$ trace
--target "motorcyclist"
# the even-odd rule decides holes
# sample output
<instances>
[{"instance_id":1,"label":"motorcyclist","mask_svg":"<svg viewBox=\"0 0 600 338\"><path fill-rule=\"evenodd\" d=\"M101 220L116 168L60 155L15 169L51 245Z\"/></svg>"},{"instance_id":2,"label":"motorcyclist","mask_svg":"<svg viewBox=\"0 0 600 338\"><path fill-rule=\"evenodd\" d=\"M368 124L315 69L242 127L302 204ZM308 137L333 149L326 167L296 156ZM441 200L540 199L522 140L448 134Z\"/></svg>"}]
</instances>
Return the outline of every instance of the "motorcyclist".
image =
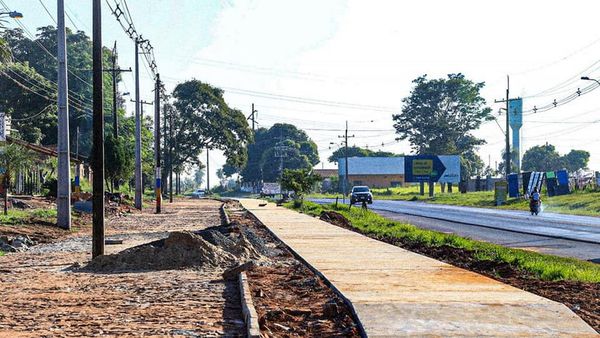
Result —
<instances>
[{"instance_id":1,"label":"motorcyclist","mask_svg":"<svg viewBox=\"0 0 600 338\"><path fill-rule=\"evenodd\" d=\"M533 215L534 212L535 213L539 212L539 208L541 204L541 196L536 186L530 196L530 209Z\"/></svg>"}]
</instances>

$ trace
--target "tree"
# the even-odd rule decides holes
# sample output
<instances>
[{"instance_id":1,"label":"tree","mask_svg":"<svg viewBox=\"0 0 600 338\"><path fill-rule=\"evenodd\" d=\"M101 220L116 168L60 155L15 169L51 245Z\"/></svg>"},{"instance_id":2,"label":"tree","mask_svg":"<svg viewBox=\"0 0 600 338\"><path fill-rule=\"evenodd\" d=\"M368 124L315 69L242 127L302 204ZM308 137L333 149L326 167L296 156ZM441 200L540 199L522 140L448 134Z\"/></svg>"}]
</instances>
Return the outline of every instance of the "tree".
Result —
<instances>
[{"instance_id":1,"label":"tree","mask_svg":"<svg viewBox=\"0 0 600 338\"><path fill-rule=\"evenodd\" d=\"M112 134L108 134L105 139L105 173L107 182L111 182L111 191L114 190L113 182L125 181L131 177L135 167L134 158L131 149L126 146L126 141L121 138L115 139ZM91 158L92 163L95 158Z\"/></svg>"},{"instance_id":2,"label":"tree","mask_svg":"<svg viewBox=\"0 0 600 338\"><path fill-rule=\"evenodd\" d=\"M511 168L510 173L518 173L519 169L517 165L517 159L518 153L516 149L511 149ZM504 148L501 152L501 160L499 164L498 165L498 170L499 174L504 175L502 176L506 175L505 169L506 163L505 158L506 160L506 152Z\"/></svg>"},{"instance_id":3,"label":"tree","mask_svg":"<svg viewBox=\"0 0 600 338\"><path fill-rule=\"evenodd\" d=\"M314 185L322 180L321 176L312 172L312 170L308 169L285 169L282 174L281 180L280 180L282 189L287 190L292 190L294 193L294 199L302 201L304 194L309 193Z\"/></svg>"},{"instance_id":4,"label":"tree","mask_svg":"<svg viewBox=\"0 0 600 338\"><path fill-rule=\"evenodd\" d=\"M416 85L411 92L410 96L403 99L402 113L393 115L394 126L400 139L409 141L414 151L418 154L429 154L433 155L448 154L462 155L466 161L473 161L473 156L465 156L474 151L476 147L485 143L485 141L477 138L470 133L478 128L483 121L493 119L490 108L486 106L486 100L479 94L485 83L476 83L467 79L461 74L450 74L445 78L428 80L426 74L412 81ZM477 166L472 163L464 166L466 170ZM466 175L470 176L475 172L467 172Z\"/></svg>"},{"instance_id":5,"label":"tree","mask_svg":"<svg viewBox=\"0 0 600 338\"><path fill-rule=\"evenodd\" d=\"M193 180L196 185L196 187L200 187L202 184L204 180L205 172L205 165L201 163L196 165L196 170L194 171L194 175Z\"/></svg>"},{"instance_id":6,"label":"tree","mask_svg":"<svg viewBox=\"0 0 600 338\"><path fill-rule=\"evenodd\" d=\"M347 157L367 157L371 156L372 152L370 150L362 148L355 146L351 146L353 147L348 147L348 152ZM333 152L331 156L329 156L328 161L332 163L337 163L339 159L343 159L346 155L346 149L342 146Z\"/></svg>"},{"instance_id":7,"label":"tree","mask_svg":"<svg viewBox=\"0 0 600 338\"><path fill-rule=\"evenodd\" d=\"M241 174L245 182L257 182L262 181L273 182L277 181L282 173L280 169L283 159L283 169L310 169L315 165L319 163L319 159L317 145L311 140L305 132L290 124L278 123L268 129L260 128L256 130L254 142L248 146L248 164L242 169Z\"/></svg>"},{"instance_id":8,"label":"tree","mask_svg":"<svg viewBox=\"0 0 600 338\"><path fill-rule=\"evenodd\" d=\"M590 157L590 153L583 150L572 150L562 157L556 150L554 145L548 144L540 146L535 146L527 150L523 156L522 167L524 171L551 171L563 169L567 169L569 171L575 171L586 168Z\"/></svg>"},{"instance_id":9,"label":"tree","mask_svg":"<svg viewBox=\"0 0 600 338\"><path fill-rule=\"evenodd\" d=\"M5 168L2 184L4 192L4 214L7 215L8 191L12 177L15 175L16 171L29 165L32 161L33 156L29 150L18 145L13 144L9 144L0 149L0 168Z\"/></svg>"},{"instance_id":10,"label":"tree","mask_svg":"<svg viewBox=\"0 0 600 338\"><path fill-rule=\"evenodd\" d=\"M561 161L565 169L572 172L576 171L580 169L586 169L588 165L590 154L589 152L582 150L571 150L569 153L563 156Z\"/></svg>"},{"instance_id":11,"label":"tree","mask_svg":"<svg viewBox=\"0 0 600 338\"><path fill-rule=\"evenodd\" d=\"M245 116L241 111L229 108L224 99L222 90L196 80L190 80L177 85L173 92L174 104L173 116L174 148L173 165L179 173L187 163L194 164L200 164L199 155L205 149L217 149L222 151L230 164L239 166L243 166L247 160L247 144L252 141L252 134Z\"/></svg>"},{"instance_id":12,"label":"tree","mask_svg":"<svg viewBox=\"0 0 600 338\"><path fill-rule=\"evenodd\" d=\"M522 161L522 169L525 171L548 171L561 169L562 165L561 157L553 145L549 144L545 144L547 145L535 146L529 149L524 153Z\"/></svg>"}]
</instances>

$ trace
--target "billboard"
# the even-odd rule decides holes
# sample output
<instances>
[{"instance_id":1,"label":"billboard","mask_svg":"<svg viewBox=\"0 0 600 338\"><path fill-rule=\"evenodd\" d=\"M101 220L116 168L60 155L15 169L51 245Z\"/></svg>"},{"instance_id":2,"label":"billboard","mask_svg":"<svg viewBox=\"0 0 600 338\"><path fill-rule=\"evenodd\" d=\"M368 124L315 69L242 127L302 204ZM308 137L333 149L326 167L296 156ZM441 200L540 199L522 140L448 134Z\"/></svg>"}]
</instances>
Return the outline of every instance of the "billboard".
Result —
<instances>
[{"instance_id":1,"label":"billboard","mask_svg":"<svg viewBox=\"0 0 600 338\"><path fill-rule=\"evenodd\" d=\"M406 156L404 160L405 182L429 182L452 183L460 183L460 156L456 155L418 155L416 156Z\"/></svg>"}]
</instances>

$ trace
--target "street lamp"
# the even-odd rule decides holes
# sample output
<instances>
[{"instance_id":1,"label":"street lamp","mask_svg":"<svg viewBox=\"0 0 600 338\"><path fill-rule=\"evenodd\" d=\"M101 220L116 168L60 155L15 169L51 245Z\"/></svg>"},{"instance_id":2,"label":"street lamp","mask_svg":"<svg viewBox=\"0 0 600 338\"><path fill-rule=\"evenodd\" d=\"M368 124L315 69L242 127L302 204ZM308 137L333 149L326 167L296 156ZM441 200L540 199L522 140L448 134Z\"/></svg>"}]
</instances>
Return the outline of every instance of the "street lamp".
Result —
<instances>
[{"instance_id":1,"label":"street lamp","mask_svg":"<svg viewBox=\"0 0 600 338\"><path fill-rule=\"evenodd\" d=\"M583 76L582 75L581 80L592 81L596 82L599 86L600 85L600 81L599 81L595 79L590 78L587 76Z\"/></svg>"},{"instance_id":2,"label":"street lamp","mask_svg":"<svg viewBox=\"0 0 600 338\"><path fill-rule=\"evenodd\" d=\"M13 12L0 12L0 15L8 15L10 18L19 19L23 18L23 14L19 12L15 11L11 11Z\"/></svg>"}]
</instances>

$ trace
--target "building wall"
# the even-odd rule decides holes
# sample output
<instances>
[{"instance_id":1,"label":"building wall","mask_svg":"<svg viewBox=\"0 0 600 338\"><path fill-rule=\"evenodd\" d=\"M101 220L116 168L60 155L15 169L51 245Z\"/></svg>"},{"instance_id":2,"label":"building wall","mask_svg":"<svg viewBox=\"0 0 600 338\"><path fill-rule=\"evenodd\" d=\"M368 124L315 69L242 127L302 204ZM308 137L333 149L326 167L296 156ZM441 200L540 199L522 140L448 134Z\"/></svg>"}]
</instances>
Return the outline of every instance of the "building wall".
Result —
<instances>
[{"instance_id":1,"label":"building wall","mask_svg":"<svg viewBox=\"0 0 600 338\"><path fill-rule=\"evenodd\" d=\"M404 175L397 174L395 175L349 175L350 186L359 185L365 185L371 188L386 188L396 186L400 186L404 185Z\"/></svg>"}]
</instances>

